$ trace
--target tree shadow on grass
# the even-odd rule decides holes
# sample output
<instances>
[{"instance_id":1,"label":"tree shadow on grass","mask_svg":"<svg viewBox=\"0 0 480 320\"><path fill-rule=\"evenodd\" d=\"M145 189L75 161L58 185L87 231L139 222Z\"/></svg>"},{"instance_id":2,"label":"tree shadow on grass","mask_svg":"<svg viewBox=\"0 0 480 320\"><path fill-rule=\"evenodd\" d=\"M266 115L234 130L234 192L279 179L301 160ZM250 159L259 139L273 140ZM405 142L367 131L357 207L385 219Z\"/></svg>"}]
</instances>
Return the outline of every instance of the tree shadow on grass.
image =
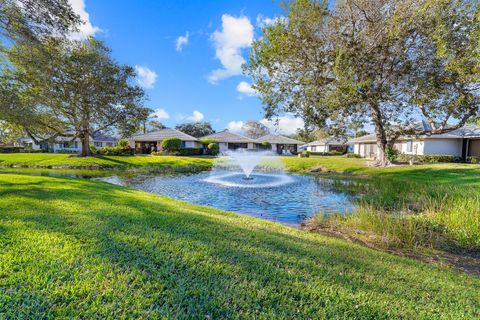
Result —
<instances>
[{"instance_id":1,"label":"tree shadow on grass","mask_svg":"<svg viewBox=\"0 0 480 320\"><path fill-rule=\"evenodd\" d=\"M475 303L480 303L474 296L475 290L480 288L480 282L424 264L376 252L357 246L288 228L272 223L201 207L162 197L158 197L132 190L89 181L42 178L38 184L32 184L30 188L9 186L13 191L4 198L16 197L24 200L15 206L15 212L9 212L1 217L1 221L19 220L28 225L31 230L46 235L60 235L68 241L86 243L79 254L77 268L86 275L100 264L102 274L98 278L58 279L60 286L72 281L82 281L88 284L88 295L69 297L67 292L43 291L46 297L41 305L63 305L87 316L101 292L100 288L110 274L135 276L135 285L131 285L128 300L118 288L123 286L118 283L109 283L117 300L117 310L107 304L102 307L117 316L124 315L135 317L148 315L155 316L232 318L236 317L297 318L342 317L373 318L433 316L442 311L454 315L462 312L473 315ZM34 292L45 289L34 287L29 283L21 283ZM36 257L27 257L24 263L35 264ZM61 259L55 263L63 269L68 264ZM63 188L56 193L54 187L63 183ZM12 236L22 231L9 228Z\"/></svg>"}]
</instances>

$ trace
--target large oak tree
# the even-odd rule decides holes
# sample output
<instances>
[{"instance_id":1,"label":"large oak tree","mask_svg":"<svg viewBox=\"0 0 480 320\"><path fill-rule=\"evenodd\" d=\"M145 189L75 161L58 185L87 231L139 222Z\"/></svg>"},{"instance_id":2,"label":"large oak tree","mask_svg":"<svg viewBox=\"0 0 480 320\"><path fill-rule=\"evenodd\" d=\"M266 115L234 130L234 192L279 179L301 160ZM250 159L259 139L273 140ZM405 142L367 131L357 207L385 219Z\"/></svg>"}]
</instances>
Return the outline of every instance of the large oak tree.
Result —
<instances>
[{"instance_id":1,"label":"large oak tree","mask_svg":"<svg viewBox=\"0 0 480 320\"><path fill-rule=\"evenodd\" d=\"M286 5L288 16L263 29L263 37L254 42L249 63L244 69L255 81L254 88L260 93L268 118L284 112L291 112L303 118L307 124L319 127L348 127L351 123L360 119L369 119L375 128L378 148L377 160L381 166L389 163L384 152L402 135L440 134L459 128L479 112L480 38L480 10L477 1L445 0L349 0L337 1L334 11L329 9L327 1L307 0L295 0ZM431 128L427 129L417 123L422 119L429 123Z\"/></svg>"},{"instance_id":2,"label":"large oak tree","mask_svg":"<svg viewBox=\"0 0 480 320\"><path fill-rule=\"evenodd\" d=\"M51 141L60 136L79 138L82 144L82 156L90 155L90 137L113 128L125 127L121 124L143 121L139 115L143 109L144 93L141 88L133 84L136 76L133 67L118 64L110 55L110 50L101 42L91 38L85 41L70 41L58 38L51 38L44 41L42 48L33 47L22 42L17 43L8 53L8 57L14 68L2 78L12 87L16 88L11 95L11 102L6 111L6 116L11 115L10 120L23 126L31 137L36 141Z\"/></svg>"}]
</instances>

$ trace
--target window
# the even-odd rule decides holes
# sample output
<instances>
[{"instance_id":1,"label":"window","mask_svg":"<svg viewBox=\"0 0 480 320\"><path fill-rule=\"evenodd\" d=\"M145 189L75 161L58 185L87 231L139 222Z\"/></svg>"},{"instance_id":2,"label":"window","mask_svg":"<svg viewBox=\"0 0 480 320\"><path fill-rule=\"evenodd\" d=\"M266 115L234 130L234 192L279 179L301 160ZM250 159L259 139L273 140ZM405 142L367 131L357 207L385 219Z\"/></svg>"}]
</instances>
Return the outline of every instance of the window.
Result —
<instances>
[{"instance_id":1,"label":"window","mask_svg":"<svg viewBox=\"0 0 480 320\"><path fill-rule=\"evenodd\" d=\"M97 147L102 147L102 142L94 142L94 146Z\"/></svg>"},{"instance_id":2,"label":"window","mask_svg":"<svg viewBox=\"0 0 480 320\"><path fill-rule=\"evenodd\" d=\"M312 152L316 152L316 146L312 146L311 148Z\"/></svg>"},{"instance_id":3,"label":"window","mask_svg":"<svg viewBox=\"0 0 480 320\"><path fill-rule=\"evenodd\" d=\"M113 147L113 143L109 142L107 142L106 145L108 147Z\"/></svg>"},{"instance_id":4,"label":"window","mask_svg":"<svg viewBox=\"0 0 480 320\"><path fill-rule=\"evenodd\" d=\"M186 141L181 141L181 148L186 148Z\"/></svg>"},{"instance_id":5,"label":"window","mask_svg":"<svg viewBox=\"0 0 480 320\"><path fill-rule=\"evenodd\" d=\"M413 142L414 141L411 140L407 141L407 148L406 152L412 152L413 150Z\"/></svg>"}]
</instances>

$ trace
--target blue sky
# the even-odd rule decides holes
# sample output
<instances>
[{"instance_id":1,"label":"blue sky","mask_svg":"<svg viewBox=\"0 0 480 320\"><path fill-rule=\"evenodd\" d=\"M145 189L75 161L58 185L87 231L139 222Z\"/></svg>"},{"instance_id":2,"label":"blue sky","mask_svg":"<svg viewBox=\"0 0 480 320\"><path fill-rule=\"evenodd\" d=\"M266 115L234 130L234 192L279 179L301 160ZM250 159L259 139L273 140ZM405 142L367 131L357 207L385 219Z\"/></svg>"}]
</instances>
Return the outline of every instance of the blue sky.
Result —
<instances>
[{"instance_id":1,"label":"blue sky","mask_svg":"<svg viewBox=\"0 0 480 320\"><path fill-rule=\"evenodd\" d=\"M196 120L210 121L216 130L230 129L235 130L241 126L241 122L250 119L263 120L262 105L249 86L250 80L241 74L240 66L248 56L251 41L261 35L261 26L284 14L278 0L217 1L211 0L166 0L158 1L104 0L100 1L86 0L70 0L74 8L87 23L81 28L81 35L93 35L103 40L112 48L114 57L120 62L136 66L140 76L139 81L144 87L150 99L146 106L156 110L161 122L172 127L178 123ZM302 120L286 116L280 119L279 132L289 134L302 125ZM266 122L270 126L274 125Z\"/></svg>"}]
</instances>

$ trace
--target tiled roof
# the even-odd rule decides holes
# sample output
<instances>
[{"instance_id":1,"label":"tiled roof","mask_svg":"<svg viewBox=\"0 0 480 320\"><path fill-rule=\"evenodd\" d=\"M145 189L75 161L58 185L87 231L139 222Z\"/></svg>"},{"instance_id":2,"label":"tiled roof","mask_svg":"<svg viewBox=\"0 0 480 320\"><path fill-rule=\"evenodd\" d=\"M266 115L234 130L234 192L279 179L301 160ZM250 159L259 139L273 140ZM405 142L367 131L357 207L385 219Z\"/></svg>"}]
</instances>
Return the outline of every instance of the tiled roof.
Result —
<instances>
[{"instance_id":1,"label":"tiled roof","mask_svg":"<svg viewBox=\"0 0 480 320\"><path fill-rule=\"evenodd\" d=\"M256 143L257 141L241 135L233 133L227 130L226 130L212 134L199 138L199 140L206 139L213 139L221 143Z\"/></svg>"},{"instance_id":2,"label":"tiled roof","mask_svg":"<svg viewBox=\"0 0 480 320\"><path fill-rule=\"evenodd\" d=\"M183 141L198 141L198 139L194 137L184 133L178 130L170 128L167 128L148 133L141 135L133 136L127 140L142 141L161 141L165 139L172 138L177 138Z\"/></svg>"},{"instance_id":3,"label":"tiled roof","mask_svg":"<svg viewBox=\"0 0 480 320\"><path fill-rule=\"evenodd\" d=\"M294 139L280 135L270 134L264 136L257 139L255 140L259 143L267 141L272 144L293 144L302 145L305 143L304 142Z\"/></svg>"},{"instance_id":4,"label":"tiled roof","mask_svg":"<svg viewBox=\"0 0 480 320\"><path fill-rule=\"evenodd\" d=\"M118 139L114 137L106 135L101 134L97 134L93 136L93 140L95 141L110 142L116 142Z\"/></svg>"},{"instance_id":5,"label":"tiled roof","mask_svg":"<svg viewBox=\"0 0 480 320\"><path fill-rule=\"evenodd\" d=\"M331 138L327 138L314 141L307 144L309 146L311 146L316 145L314 146L323 145L343 145L347 143L347 139L343 138L329 137Z\"/></svg>"}]
</instances>

